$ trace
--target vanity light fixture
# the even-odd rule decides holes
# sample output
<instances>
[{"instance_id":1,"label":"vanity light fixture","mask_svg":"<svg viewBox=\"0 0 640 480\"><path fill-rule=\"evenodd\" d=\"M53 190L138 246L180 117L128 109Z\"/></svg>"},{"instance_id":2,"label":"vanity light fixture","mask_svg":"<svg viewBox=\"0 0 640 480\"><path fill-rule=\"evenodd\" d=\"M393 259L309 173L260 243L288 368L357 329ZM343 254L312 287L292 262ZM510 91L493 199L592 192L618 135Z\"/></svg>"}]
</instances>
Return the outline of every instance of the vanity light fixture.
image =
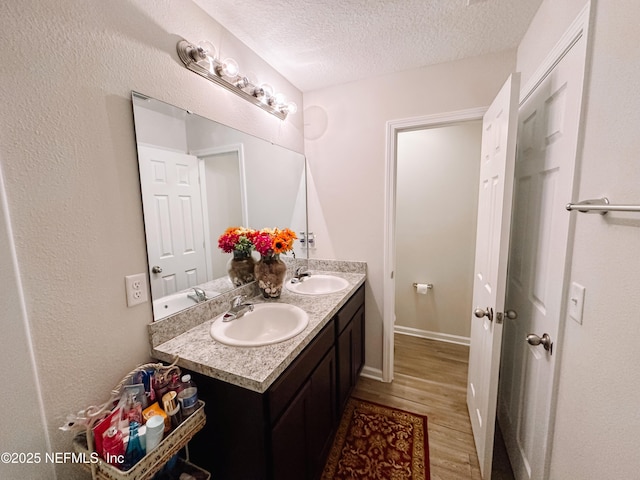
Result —
<instances>
[{"instance_id":1,"label":"vanity light fixture","mask_svg":"<svg viewBox=\"0 0 640 480\"><path fill-rule=\"evenodd\" d=\"M268 112L283 120L290 114L296 113L297 105L293 102L287 102L285 97L282 93L275 94L273 88L267 84L257 85L248 78L240 73L237 62L233 58L220 59L214 46L209 42L200 42L197 46L185 40L180 40L177 45L177 53L186 68L211 81L231 91Z\"/></svg>"}]
</instances>

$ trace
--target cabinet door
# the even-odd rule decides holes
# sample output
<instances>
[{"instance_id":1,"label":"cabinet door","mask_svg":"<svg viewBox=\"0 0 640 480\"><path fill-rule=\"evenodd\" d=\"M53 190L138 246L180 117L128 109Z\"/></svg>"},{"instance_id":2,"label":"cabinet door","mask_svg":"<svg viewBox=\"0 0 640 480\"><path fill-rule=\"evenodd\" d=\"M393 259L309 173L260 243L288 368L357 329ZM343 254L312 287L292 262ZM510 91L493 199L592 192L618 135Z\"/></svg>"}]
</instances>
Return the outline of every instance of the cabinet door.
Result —
<instances>
[{"instance_id":1,"label":"cabinet door","mask_svg":"<svg viewBox=\"0 0 640 480\"><path fill-rule=\"evenodd\" d=\"M333 439L333 430L337 420L335 399L337 394L335 385L336 375L335 349L332 348L316 368L310 378L310 392L309 409L307 413L308 431L308 437L310 448L309 457L311 472L311 478L317 478L322 469Z\"/></svg>"},{"instance_id":2,"label":"cabinet door","mask_svg":"<svg viewBox=\"0 0 640 480\"><path fill-rule=\"evenodd\" d=\"M339 336L337 341L338 349L337 355L338 359L338 408L341 413L343 410L349 395L357 382L358 376L364 364L364 307L362 306L355 314Z\"/></svg>"},{"instance_id":3,"label":"cabinet door","mask_svg":"<svg viewBox=\"0 0 640 480\"><path fill-rule=\"evenodd\" d=\"M352 378L353 351L352 345L353 343L353 324L351 321L344 329L338 338L337 344L338 348L337 356L338 358L338 406L339 412L343 412L345 404L350 393L353 381Z\"/></svg>"},{"instance_id":4,"label":"cabinet door","mask_svg":"<svg viewBox=\"0 0 640 480\"><path fill-rule=\"evenodd\" d=\"M311 383L307 382L286 409L272 430L273 474L272 478L276 480L303 480L309 478L307 458L310 450L307 440L307 419L308 415Z\"/></svg>"},{"instance_id":5,"label":"cabinet door","mask_svg":"<svg viewBox=\"0 0 640 480\"><path fill-rule=\"evenodd\" d=\"M365 358L364 354L365 350L364 341L365 317L363 305L354 316L353 320L352 347L353 351L352 355L353 377L352 375L353 386L354 386L364 365Z\"/></svg>"}]
</instances>

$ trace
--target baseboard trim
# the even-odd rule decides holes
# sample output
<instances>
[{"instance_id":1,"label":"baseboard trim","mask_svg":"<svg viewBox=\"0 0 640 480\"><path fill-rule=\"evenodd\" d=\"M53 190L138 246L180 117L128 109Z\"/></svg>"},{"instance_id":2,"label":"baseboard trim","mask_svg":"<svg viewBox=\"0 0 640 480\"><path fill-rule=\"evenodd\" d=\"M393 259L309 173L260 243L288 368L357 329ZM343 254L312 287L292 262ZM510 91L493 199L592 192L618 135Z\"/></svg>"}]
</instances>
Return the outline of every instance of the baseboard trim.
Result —
<instances>
[{"instance_id":1,"label":"baseboard trim","mask_svg":"<svg viewBox=\"0 0 640 480\"><path fill-rule=\"evenodd\" d=\"M383 381L382 370L373 368L372 367L364 366L360 374L363 377L369 378L374 380Z\"/></svg>"},{"instance_id":2,"label":"baseboard trim","mask_svg":"<svg viewBox=\"0 0 640 480\"><path fill-rule=\"evenodd\" d=\"M468 346L470 346L470 338L466 337L442 333L418 329L410 327L405 327L396 325L394 328L394 333L397 334L407 335L421 338L425 338L440 341Z\"/></svg>"}]
</instances>

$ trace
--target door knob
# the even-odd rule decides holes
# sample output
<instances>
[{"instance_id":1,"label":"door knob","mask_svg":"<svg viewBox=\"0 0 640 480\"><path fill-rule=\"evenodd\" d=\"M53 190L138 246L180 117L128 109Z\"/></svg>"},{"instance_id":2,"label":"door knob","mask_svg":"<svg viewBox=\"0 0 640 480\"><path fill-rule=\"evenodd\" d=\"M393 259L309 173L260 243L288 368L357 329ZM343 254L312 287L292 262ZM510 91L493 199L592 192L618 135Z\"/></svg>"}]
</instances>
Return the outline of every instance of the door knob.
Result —
<instances>
[{"instance_id":1,"label":"door knob","mask_svg":"<svg viewBox=\"0 0 640 480\"><path fill-rule=\"evenodd\" d=\"M544 333L542 337L537 336L539 335L531 334L527 335L526 339L529 344L533 346L542 345L546 351L552 354L552 350L553 344L550 337L547 333Z\"/></svg>"},{"instance_id":2,"label":"door knob","mask_svg":"<svg viewBox=\"0 0 640 480\"><path fill-rule=\"evenodd\" d=\"M508 310L504 312L496 312L496 323L501 324L503 320L505 317L509 319L513 320L518 318L517 312L513 310Z\"/></svg>"},{"instance_id":3,"label":"door knob","mask_svg":"<svg viewBox=\"0 0 640 480\"><path fill-rule=\"evenodd\" d=\"M478 318L482 318L486 316L489 320L489 321L493 321L493 310L491 307L487 307L486 311L479 307L475 307L477 308L474 311L474 315Z\"/></svg>"},{"instance_id":4,"label":"door knob","mask_svg":"<svg viewBox=\"0 0 640 480\"><path fill-rule=\"evenodd\" d=\"M162 268L159 266L153 266L152 269L152 273L157 274L162 272Z\"/></svg>"}]
</instances>

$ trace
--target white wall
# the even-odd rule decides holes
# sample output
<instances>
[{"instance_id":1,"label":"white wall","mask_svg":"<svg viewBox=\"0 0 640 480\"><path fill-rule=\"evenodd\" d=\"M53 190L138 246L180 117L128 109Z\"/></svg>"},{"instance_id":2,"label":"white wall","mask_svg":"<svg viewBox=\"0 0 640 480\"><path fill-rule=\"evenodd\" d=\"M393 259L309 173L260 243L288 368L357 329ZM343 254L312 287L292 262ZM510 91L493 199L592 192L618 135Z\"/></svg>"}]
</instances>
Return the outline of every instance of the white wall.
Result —
<instances>
[{"instance_id":1,"label":"white wall","mask_svg":"<svg viewBox=\"0 0 640 480\"><path fill-rule=\"evenodd\" d=\"M478 120L434 128L400 132L397 141L396 246L396 295L395 299L396 327L409 327L416 334L459 341L469 338L472 305L476 226L482 130L482 122ZM412 282L432 283L435 287L425 295L417 294Z\"/></svg>"},{"instance_id":2,"label":"white wall","mask_svg":"<svg viewBox=\"0 0 640 480\"><path fill-rule=\"evenodd\" d=\"M583 325L567 318L563 340L555 352L561 356L555 429L550 479L637 478L640 467L638 444L640 428L640 375L637 339L640 334L640 259L640 213L609 213L606 217L572 213L576 220L570 279L586 286ZM640 123L640 99L636 93L640 76L640 58L638 54L640 3L636 0L600 1L592 2L592 23L584 105L583 138L579 150L579 186L574 201L607 195L613 203L640 203L640 137L636 134ZM518 52L518 65L525 71L535 71L534 61L545 57L536 44L543 37L546 45L554 43L586 2L545 0Z\"/></svg>"},{"instance_id":3,"label":"white wall","mask_svg":"<svg viewBox=\"0 0 640 480\"><path fill-rule=\"evenodd\" d=\"M152 320L151 303L127 309L123 276L147 270L139 181L130 95L133 89L301 152L303 148L301 113L284 122L185 69L174 47L181 36L195 42L210 38L226 56L236 57L243 71L260 73L295 102L302 105L302 94L190 2L132 0L116 3L97 0L62 0L51 2L8 0L0 3L0 28L3 44L0 54L0 153L19 268L25 295L25 315L22 319L17 300L2 304L2 325L10 324L16 335L29 322L52 451L62 452L71 450L71 435L57 430L68 414L104 400L110 389L128 370L149 359L146 324ZM23 423L21 415L3 414L2 433L34 428L33 434L0 446L2 450L44 451L43 434L38 428L38 409L32 408L33 422ZM17 385L1 389L0 398L5 408L11 395L26 395L25 404L37 405L31 393L37 389L28 363L5 370L7 382ZM0 351L24 350L23 355L4 365L10 367L25 354L29 339L2 334ZM56 465L58 478L85 478L89 476L76 465ZM52 478L35 467L23 466L23 478ZM9 262L9 249L1 247L2 266ZM0 465L1 478L16 478L5 470L8 466ZM20 286L10 279L10 292Z\"/></svg>"},{"instance_id":4,"label":"white wall","mask_svg":"<svg viewBox=\"0 0 640 480\"><path fill-rule=\"evenodd\" d=\"M366 335L366 366L381 371L382 365L383 262L384 258L385 125L387 121L432 114L488 106L508 76L515 68L514 51L500 53L377 77L304 94L305 118L305 150L309 166L309 229L317 234L317 249L311 254L315 258L329 258L366 261L368 270L366 297L367 324Z\"/></svg>"}]
</instances>

